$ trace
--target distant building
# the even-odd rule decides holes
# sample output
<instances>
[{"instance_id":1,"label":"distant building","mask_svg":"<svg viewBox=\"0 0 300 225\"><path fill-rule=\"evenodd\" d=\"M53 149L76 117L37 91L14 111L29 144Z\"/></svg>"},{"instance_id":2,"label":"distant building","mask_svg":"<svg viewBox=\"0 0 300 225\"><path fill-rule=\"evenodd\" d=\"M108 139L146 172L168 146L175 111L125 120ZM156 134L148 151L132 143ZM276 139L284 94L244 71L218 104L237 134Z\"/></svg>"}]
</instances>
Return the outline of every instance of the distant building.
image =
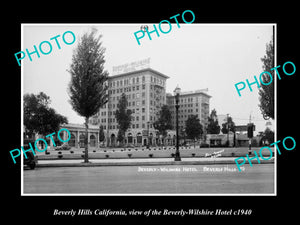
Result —
<instances>
[{"instance_id":1,"label":"distant building","mask_svg":"<svg viewBox=\"0 0 300 225\"><path fill-rule=\"evenodd\" d=\"M211 97L211 96L207 94L208 89L205 89L201 90L184 92L180 93L179 102L179 126L179 130L184 130L185 128L185 121L192 115L197 115L200 120L201 125L202 123L204 133L205 133L207 125L208 125L209 109L209 101ZM175 128L176 126L176 117L175 100L175 96L170 94L167 94L167 104L169 105L172 116L171 115L173 127Z\"/></svg>"}]
</instances>

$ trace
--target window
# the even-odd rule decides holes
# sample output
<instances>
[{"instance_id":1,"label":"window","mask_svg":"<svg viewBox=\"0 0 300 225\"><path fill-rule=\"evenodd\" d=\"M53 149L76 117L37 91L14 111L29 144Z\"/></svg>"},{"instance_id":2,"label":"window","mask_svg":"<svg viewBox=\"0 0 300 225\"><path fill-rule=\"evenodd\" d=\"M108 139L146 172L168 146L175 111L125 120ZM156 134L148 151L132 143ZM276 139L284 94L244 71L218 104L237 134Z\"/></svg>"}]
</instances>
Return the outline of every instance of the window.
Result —
<instances>
[{"instance_id":1,"label":"window","mask_svg":"<svg viewBox=\"0 0 300 225\"><path fill-rule=\"evenodd\" d=\"M145 120L145 116L143 114L142 118L143 122Z\"/></svg>"},{"instance_id":2,"label":"window","mask_svg":"<svg viewBox=\"0 0 300 225\"><path fill-rule=\"evenodd\" d=\"M139 90L139 86L136 86L136 90L138 91Z\"/></svg>"},{"instance_id":3,"label":"window","mask_svg":"<svg viewBox=\"0 0 300 225\"><path fill-rule=\"evenodd\" d=\"M139 124L136 124L136 128L139 128Z\"/></svg>"},{"instance_id":4,"label":"window","mask_svg":"<svg viewBox=\"0 0 300 225\"><path fill-rule=\"evenodd\" d=\"M145 95L145 92L142 92L142 96L144 99Z\"/></svg>"},{"instance_id":5,"label":"window","mask_svg":"<svg viewBox=\"0 0 300 225\"><path fill-rule=\"evenodd\" d=\"M145 100L142 100L142 105L145 105Z\"/></svg>"},{"instance_id":6,"label":"window","mask_svg":"<svg viewBox=\"0 0 300 225\"><path fill-rule=\"evenodd\" d=\"M145 113L145 108L142 108L142 113Z\"/></svg>"},{"instance_id":7,"label":"window","mask_svg":"<svg viewBox=\"0 0 300 225\"><path fill-rule=\"evenodd\" d=\"M142 127L143 128L145 128L145 124L143 122Z\"/></svg>"},{"instance_id":8,"label":"window","mask_svg":"<svg viewBox=\"0 0 300 225\"><path fill-rule=\"evenodd\" d=\"M143 91L145 88L145 84L143 84L142 87Z\"/></svg>"},{"instance_id":9,"label":"window","mask_svg":"<svg viewBox=\"0 0 300 225\"><path fill-rule=\"evenodd\" d=\"M139 121L139 116L136 116L136 121Z\"/></svg>"},{"instance_id":10,"label":"window","mask_svg":"<svg viewBox=\"0 0 300 225\"><path fill-rule=\"evenodd\" d=\"M145 80L145 76L142 77L142 81L144 84Z\"/></svg>"}]
</instances>

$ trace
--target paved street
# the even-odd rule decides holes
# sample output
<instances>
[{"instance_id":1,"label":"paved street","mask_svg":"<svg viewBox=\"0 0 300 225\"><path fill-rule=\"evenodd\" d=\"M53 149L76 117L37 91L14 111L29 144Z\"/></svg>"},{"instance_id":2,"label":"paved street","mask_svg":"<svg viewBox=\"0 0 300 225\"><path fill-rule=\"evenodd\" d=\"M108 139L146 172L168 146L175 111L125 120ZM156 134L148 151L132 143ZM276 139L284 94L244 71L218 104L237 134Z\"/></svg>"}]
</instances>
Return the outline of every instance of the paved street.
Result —
<instances>
[{"instance_id":1,"label":"paved street","mask_svg":"<svg viewBox=\"0 0 300 225\"><path fill-rule=\"evenodd\" d=\"M127 194L138 193L142 194L153 193L159 193L163 194L168 193L173 194L192 193L207 194L214 193L223 194L242 193L267 193L272 194L274 191L274 164L254 164L252 168L247 164L243 165L245 169L241 172L237 171L236 165L170 165L148 166L118 166L96 167L69 167L37 168L34 170L24 170L24 194L34 193L81 194Z\"/></svg>"}]
</instances>

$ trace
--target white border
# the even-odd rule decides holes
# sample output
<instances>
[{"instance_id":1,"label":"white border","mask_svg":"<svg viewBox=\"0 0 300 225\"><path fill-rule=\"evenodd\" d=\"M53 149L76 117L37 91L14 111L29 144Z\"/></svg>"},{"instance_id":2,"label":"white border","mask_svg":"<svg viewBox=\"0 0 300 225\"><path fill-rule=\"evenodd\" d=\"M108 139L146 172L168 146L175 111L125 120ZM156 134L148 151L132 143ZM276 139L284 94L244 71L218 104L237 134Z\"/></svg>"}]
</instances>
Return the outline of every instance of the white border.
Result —
<instances>
[{"instance_id":1,"label":"white border","mask_svg":"<svg viewBox=\"0 0 300 225\"><path fill-rule=\"evenodd\" d=\"M274 193L239 193L229 194L213 193L209 194L201 193L203 194L189 193L174 194L164 193L163 194L157 193L132 193L128 194L116 193L106 193L101 194L97 193L84 193L74 194L64 193L60 194L56 193L50 193L46 194L38 193L24 193L23 157L21 157L21 196L277 196L277 152L274 145L275 160L274 165ZM42 26L40 25L49 26L107 26L116 26L125 25L140 26L141 24L134 23L120 24L117 23L113 24L109 24L105 23L101 24L95 23L72 23L65 24L55 23L39 23L41 24L33 23L21 23L21 49L24 49L24 42L23 40L24 36L24 32L23 28L27 25L34 26ZM228 23L224 24L214 23L205 23L201 24L197 23L192 24L194 25L207 26L267 26L265 25L275 26L274 33L274 62L275 68L277 65L277 23ZM20 146L23 146L23 87L24 83L23 82L23 63L21 63L21 142ZM274 118L275 126L275 143L277 140L277 79L275 79L275 120ZM183 25L190 25L188 24L180 24ZM143 25L149 24L148 22Z\"/></svg>"}]
</instances>

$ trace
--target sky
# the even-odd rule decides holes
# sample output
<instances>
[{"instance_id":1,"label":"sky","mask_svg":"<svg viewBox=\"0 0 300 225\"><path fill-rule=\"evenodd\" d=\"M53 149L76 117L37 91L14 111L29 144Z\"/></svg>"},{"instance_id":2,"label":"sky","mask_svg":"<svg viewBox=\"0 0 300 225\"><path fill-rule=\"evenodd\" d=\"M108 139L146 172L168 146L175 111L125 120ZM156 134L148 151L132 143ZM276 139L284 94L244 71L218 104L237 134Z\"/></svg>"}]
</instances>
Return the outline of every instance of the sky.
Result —
<instances>
[{"instance_id":1,"label":"sky","mask_svg":"<svg viewBox=\"0 0 300 225\"><path fill-rule=\"evenodd\" d=\"M266 121L262 117L259 107L258 92L256 85L252 86L254 92L250 92L248 87L241 92L241 98L237 92L234 85L249 78L250 82L263 71L261 59L265 54L266 44L270 42L272 35L272 24L180 24L180 28L172 22L172 30L167 34L160 33L159 37L153 32L151 41L146 34L141 40L141 46L137 43L134 33L140 30L141 25L147 25L150 32L153 28L153 24L22 24L22 52L26 49L30 52L34 50L34 44L37 48L42 41L49 41L52 45L52 52L47 55L40 54L40 58L35 54L31 55L32 61L26 56L22 61L22 84L23 94L28 93L37 94L42 91L51 97L51 106L59 113L67 117L70 123L83 123L84 119L76 113L68 102L69 98L67 88L70 81L69 71L73 51L76 47L79 39L85 32L90 32L92 28L96 28L102 37L102 44L106 48L105 57L105 68L112 76L112 67L144 59L150 57L150 67L170 77L167 81L166 88L168 93L172 93L177 85L184 91L189 91L208 88L208 94L212 96L210 100L210 111L215 108L218 115L230 114L236 125L246 125L249 121L249 116L256 126L256 132L265 130ZM62 41L62 35L67 31L72 31L76 37L75 42L69 46ZM49 40L57 35L61 35L57 39L60 45L61 49L57 47L55 40ZM71 42L73 37L66 34L66 41ZM46 43L42 50L48 51ZM168 30L168 27L162 26L162 30Z\"/></svg>"}]
</instances>

